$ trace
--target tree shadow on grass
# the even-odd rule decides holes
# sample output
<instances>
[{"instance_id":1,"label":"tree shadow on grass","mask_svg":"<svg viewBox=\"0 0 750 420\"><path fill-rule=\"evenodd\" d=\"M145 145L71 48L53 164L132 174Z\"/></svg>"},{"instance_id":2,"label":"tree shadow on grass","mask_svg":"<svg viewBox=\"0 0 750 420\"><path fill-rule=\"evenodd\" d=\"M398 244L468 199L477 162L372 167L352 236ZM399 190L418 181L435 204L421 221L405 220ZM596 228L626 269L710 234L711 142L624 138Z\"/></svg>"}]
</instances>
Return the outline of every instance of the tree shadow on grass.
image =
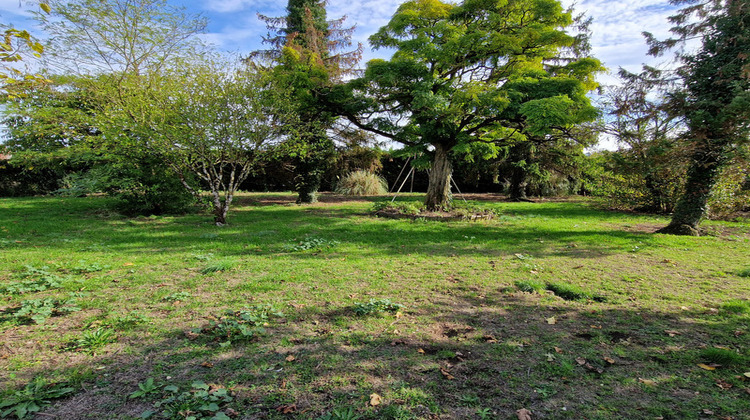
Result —
<instances>
[{"instance_id":1,"label":"tree shadow on grass","mask_svg":"<svg viewBox=\"0 0 750 420\"><path fill-rule=\"evenodd\" d=\"M152 376L159 385L178 385L185 390L195 380L230 388L236 400L225 406L241 414L236 418L317 418L336 409L350 407L365 419L428 418L474 419L484 413L492 418L511 419L519 408L531 410L535 419L626 418L703 418L707 410L724 417L740 419L750 406L746 393L750 383L742 375L750 358L746 340L749 314L699 308L673 311L588 302L569 302L545 295L499 292L487 295L459 293L428 295L404 311L403 316L357 317L349 306L335 305L324 307L287 307L285 321L271 324L267 332L249 344L238 343L226 348L200 337L189 337L180 329L149 337L129 336L124 352L93 357L76 365L59 364L53 368L70 373L93 369L82 381L77 396L58 402L44 414L67 419L102 418L133 418L152 406L152 400L126 398L140 383ZM23 376L46 375L50 372L28 369ZM378 394L383 400L375 406L370 404L372 394ZM715 359L723 354L725 358L720 364Z\"/></svg>"},{"instance_id":2,"label":"tree shadow on grass","mask_svg":"<svg viewBox=\"0 0 750 420\"><path fill-rule=\"evenodd\" d=\"M13 202L13 211L0 214L0 225L10 229L0 238L3 249L24 251L38 249L60 254L89 253L93 255L133 255L145 252L168 253L210 250L219 257L273 256L282 254L301 259L317 258L314 252L290 254L287 248L302 240L313 238L339 242L346 253L363 257L408 254L430 256L472 255L494 257L522 253L542 257L551 256L579 258L595 258L629 251L637 247L641 250L661 246L670 239L610 223L623 218L622 214L593 209L585 203L505 204L489 203L501 209L502 215L490 222L459 222L413 221L380 219L366 215L360 207L314 206L310 207L263 205L240 208L233 214L229 225L221 228L212 225L210 218L204 215L127 219L111 215L104 217L97 213L97 199L30 199L22 202ZM292 195L253 196L251 200L293 199ZM701 239L693 238L691 243L700 243ZM66 212L61 207L72 203ZM248 247L259 251L248 252Z\"/></svg>"}]
</instances>

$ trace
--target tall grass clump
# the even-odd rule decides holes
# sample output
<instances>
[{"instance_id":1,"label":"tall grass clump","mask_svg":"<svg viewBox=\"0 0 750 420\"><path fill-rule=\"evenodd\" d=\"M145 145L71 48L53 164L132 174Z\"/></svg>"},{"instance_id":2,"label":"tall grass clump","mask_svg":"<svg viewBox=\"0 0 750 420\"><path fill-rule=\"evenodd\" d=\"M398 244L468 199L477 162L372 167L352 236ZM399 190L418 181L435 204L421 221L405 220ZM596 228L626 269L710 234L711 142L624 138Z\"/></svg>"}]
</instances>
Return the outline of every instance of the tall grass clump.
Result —
<instances>
[{"instance_id":1,"label":"tall grass clump","mask_svg":"<svg viewBox=\"0 0 750 420\"><path fill-rule=\"evenodd\" d=\"M388 193L388 189L386 181L381 177L371 172L362 170L358 170L347 175L338 182L335 191L337 194L353 196L384 195Z\"/></svg>"}]
</instances>

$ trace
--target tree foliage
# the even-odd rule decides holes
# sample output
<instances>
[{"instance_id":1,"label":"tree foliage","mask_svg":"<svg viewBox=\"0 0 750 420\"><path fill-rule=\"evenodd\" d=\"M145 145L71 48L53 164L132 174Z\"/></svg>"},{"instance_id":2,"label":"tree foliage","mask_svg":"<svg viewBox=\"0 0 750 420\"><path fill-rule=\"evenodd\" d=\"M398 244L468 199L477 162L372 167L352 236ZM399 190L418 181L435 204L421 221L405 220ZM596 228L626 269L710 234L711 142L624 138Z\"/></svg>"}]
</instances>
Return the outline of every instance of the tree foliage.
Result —
<instances>
[{"instance_id":1,"label":"tree foliage","mask_svg":"<svg viewBox=\"0 0 750 420\"><path fill-rule=\"evenodd\" d=\"M580 39L565 31L575 23L571 13L554 0L513 0L505 1L467 0L459 4L445 3L438 0L415 0L402 4L389 23L369 39L375 48L392 48L396 51L390 60L369 61L364 77L350 83L349 87L357 100L350 103L343 111L354 124L403 144L417 152L428 152L433 156L426 206L431 209L446 207L450 201L450 152L466 150L474 143L485 143L488 156L497 155L497 144L509 145L527 141L530 136L546 137L556 130L565 130L574 124L596 118L596 112L585 94L595 87L594 74L602 69L599 61L589 57L570 57L580 46Z\"/></svg>"},{"instance_id":2,"label":"tree foliage","mask_svg":"<svg viewBox=\"0 0 750 420\"><path fill-rule=\"evenodd\" d=\"M701 46L695 51L684 50L678 51L677 56L681 64L676 72L682 82L680 87L672 96L673 106L684 116L689 132L691 163L687 173L685 192L678 202L669 226L661 229L661 233L697 234L699 224L706 212L706 206L712 190L722 170L742 146L747 143L750 132L750 28L750 0L672 0L673 4L686 6L671 18L673 38L659 42L647 34L653 54L660 54L691 39L701 39Z\"/></svg>"},{"instance_id":3,"label":"tree foliage","mask_svg":"<svg viewBox=\"0 0 750 420\"><path fill-rule=\"evenodd\" d=\"M640 74L631 73L622 69L619 72L621 84L609 87L603 101L603 106L610 117L603 128L603 132L615 139L620 147L619 151L612 155L613 170L622 175L634 192L626 201L631 205L641 210L667 213L672 211L679 196L683 190L685 174L689 157L683 141L686 131L683 117L673 109L668 98L669 92L674 86L664 75L664 71L646 66Z\"/></svg>"},{"instance_id":4,"label":"tree foliage","mask_svg":"<svg viewBox=\"0 0 750 420\"><path fill-rule=\"evenodd\" d=\"M269 34L264 40L272 49L254 53L249 59L255 65L272 67L278 88L290 90L296 104L296 111L299 117L293 124L288 122L287 140L283 145L293 162L295 169L295 180L299 203L308 203L316 201L316 195L328 163L334 155L334 145L327 132L333 125L336 115L322 106L321 96L332 86L341 82L341 78L352 73L361 56L361 46L352 50L351 35L354 29L343 27L345 18L328 21L324 3L316 0L290 0L287 7L287 16L280 18L260 17L269 27Z\"/></svg>"},{"instance_id":5,"label":"tree foliage","mask_svg":"<svg viewBox=\"0 0 750 420\"><path fill-rule=\"evenodd\" d=\"M205 30L206 20L200 16L187 14L184 7L171 6L166 0L50 0L51 14L35 14L42 28L48 34L46 62L55 71L61 71L70 74L97 74L104 73L137 74L156 71L168 64L170 59L201 48L195 35Z\"/></svg>"},{"instance_id":6,"label":"tree foliage","mask_svg":"<svg viewBox=\"0 0 750 420\"><path fill-rule=\"evenodd\" d=\"M12 27L7 27L2 32L2 40L0 44L0 96L14 98L21 92L30 88L35 85L47 83L47 79L41 75L28 73L18 68L18 64L24 60L24 55L30 54L37 58L41 58L45 47L39 42L26 30L22 30ZM47 2L40 2L39 7L42 13L48 14L51 10Z\"/></svg>"},{"instance_id":7,"label":"tree foliage","mask_svg":"<svg viewBox=\"0 0 750 420\"><path fill-rule=\"evenodd\" d=\"M208 188L216 224L224 224L237 187L249 176L260 156L278 136L278 130L269 116L284 113L281 108L289 101L271 87L268 75L249 69L239 69L224 61L203 57L200 61L186 63L171 70L125 78L111 95L119 99L106 109L110 140L121 145L136 140L136 146L159 154L179 176L185 187L199 197L201 193L188 182L191 177L198 177Z\"/></svg>"}]
</instances>

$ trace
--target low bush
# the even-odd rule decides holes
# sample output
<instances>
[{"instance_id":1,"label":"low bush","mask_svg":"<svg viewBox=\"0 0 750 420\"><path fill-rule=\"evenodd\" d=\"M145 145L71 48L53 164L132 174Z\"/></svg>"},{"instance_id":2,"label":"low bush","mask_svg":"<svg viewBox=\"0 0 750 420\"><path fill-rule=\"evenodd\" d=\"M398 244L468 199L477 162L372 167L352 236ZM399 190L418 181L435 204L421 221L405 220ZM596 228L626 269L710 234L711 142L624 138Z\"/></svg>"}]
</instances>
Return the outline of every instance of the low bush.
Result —
<instances>
[{"instance_id":1,"label":"low bush","mask_svg":"<svg viewBox=\"0 0 750 420\"><path fill-rule=\"evenodd\" d=\"M349 174L340 180L337 184L335 191L338 194L354 196L384 195L388 193L388 187L386 181L381 177L371 172L359 170Z\"/></svg>"}]
</instances>

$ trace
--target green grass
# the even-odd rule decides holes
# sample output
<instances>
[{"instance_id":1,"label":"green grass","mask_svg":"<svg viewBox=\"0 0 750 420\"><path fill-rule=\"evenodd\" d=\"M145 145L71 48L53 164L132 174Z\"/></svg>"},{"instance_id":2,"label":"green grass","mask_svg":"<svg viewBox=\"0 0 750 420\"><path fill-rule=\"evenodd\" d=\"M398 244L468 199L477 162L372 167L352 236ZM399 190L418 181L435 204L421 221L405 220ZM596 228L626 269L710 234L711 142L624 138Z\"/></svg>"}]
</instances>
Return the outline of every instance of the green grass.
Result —
<instances>
[{"instance_id":1,"label":"green grass","mask_svg":"<svg viewBox=\"0 0 750 420\"><path fill-rule=\"evenodd\" d=\"M677 237L651 233L668 222L666 218L603 211L583 200L532 203L472 202L468 206L494 212L492 220L448 221L379 218L368 215L375 199L334 200L324 195L320 204L296 207L292 194L241 194L226 226L217 228L209 215L125 218L107 210L106 197L0 199L0 290L6 291L0 304L0 401L18 392L43 394L43 389L26 385L35 380L75 388L75 396L55 400L43 413L60 418L137 418L148 409L162 417L181 407L200 409L205 417L234 411L247 418L287 419L348 418L515 418L515 411L525 407L537 418L571 419L658 418L700 419L706 409L726 418L750 411L745 373L750 371L750 285L744 273L750 253L750 222L706 222L713 232L728 232L727 236ZM40 324L14 315L24 301L63 302L75 296L76 311L54 311ZM283 313L285 317L259 316L244 309L266 307ZM153 384L142 398L127 398L151 378ZM422 197L407 194L397 202L408 208ZM380 404L370 405L373 393L383 398Z\"/></svg>"}]
</instances>

